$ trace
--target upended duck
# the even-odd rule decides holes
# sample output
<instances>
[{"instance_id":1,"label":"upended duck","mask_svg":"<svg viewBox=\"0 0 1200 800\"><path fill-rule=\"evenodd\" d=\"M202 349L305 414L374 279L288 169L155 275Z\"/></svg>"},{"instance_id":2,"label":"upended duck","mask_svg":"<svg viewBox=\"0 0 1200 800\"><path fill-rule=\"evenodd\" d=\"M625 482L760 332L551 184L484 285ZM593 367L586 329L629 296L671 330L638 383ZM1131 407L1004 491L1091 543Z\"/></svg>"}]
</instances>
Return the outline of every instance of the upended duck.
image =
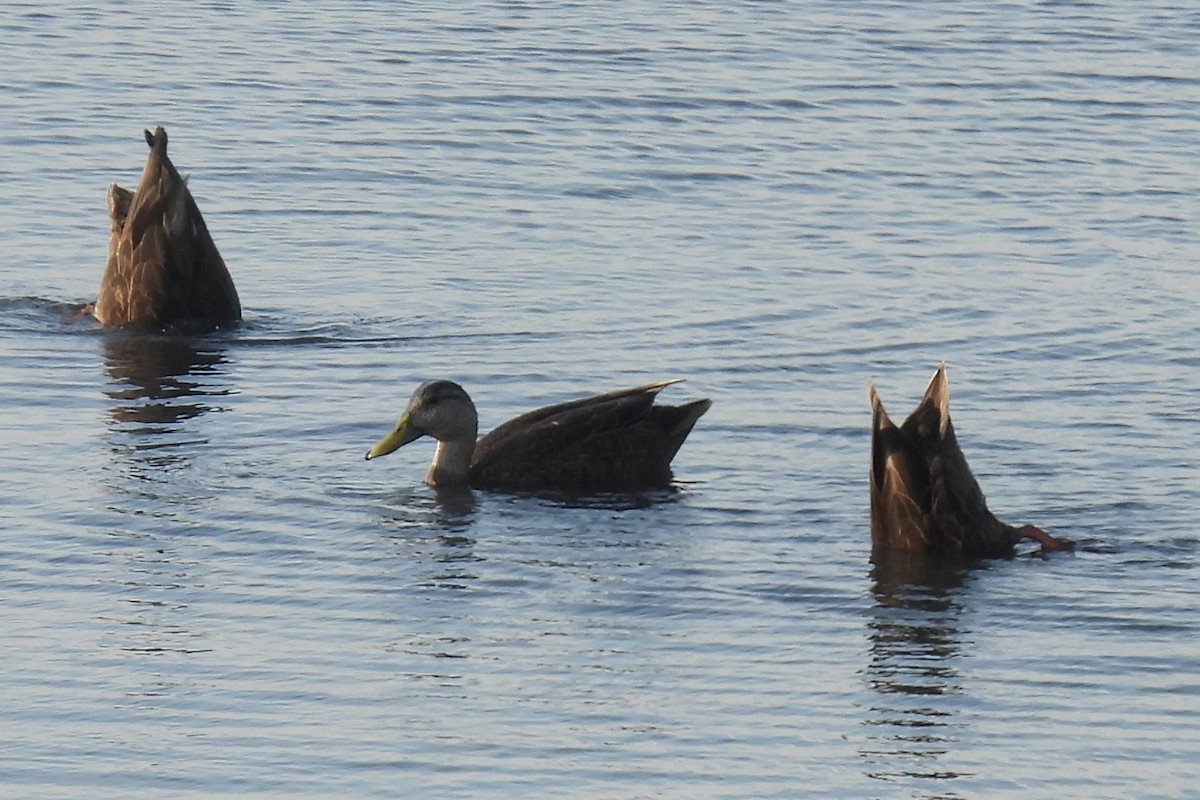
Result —
<instances>
[{"instance_id":1,"label":"upended duck","mask_svg":"<svg viewBox=\"0 0 1200 800\"><path fill-rule=\"evenodd\" d=\"M214 327L241 319L241 307L236 288L183 177L179 174L167 154L167 133L159 126L154 133L144 131L150 152L135 193L114 184L110 186L107 198L111 227L108 258L93 311L95 319L103 325L160 328L171 326Z\"/></svg>"},{"instance_id":2,"label":"upended duck","mask_svg":"<svg viewBox=\"0 0 1200 800\"><path fill-rule=\"evenodd\" d=\"M870 483L871 533L874 546L922 554L984 557L1013 555L1016 543L1024 538L1039 542L1044 550L1072 549L1073 544L1058 539L1032 525L1016 527L1001 522L989 511L983 494L957 442L949 411L949 391L944 362L935 372L920 403L899 428L889 419L872 382L867 386L873 415Z\"/></svg>"},{"instance_id":3,"label":"upended duck","mask_svg":"<svg viewBox=\"0 0 1200 800\"><path fill-rule=\"evenodd\" d=\"M673 479L670 463L699 418L710 408L711 400L701 399L679 406L654 405L658 392L679 380L670 380L545 407L511 419L476 441L479 420L474 403L460 385L447 380L437 380L418 386L396 426L366 454L367 460L383 456L427 434L437 440L437 448L425 482L437 488L468 487L530 492L586 492L631 491L667 487Z\"/></svg>"}]
</instances>

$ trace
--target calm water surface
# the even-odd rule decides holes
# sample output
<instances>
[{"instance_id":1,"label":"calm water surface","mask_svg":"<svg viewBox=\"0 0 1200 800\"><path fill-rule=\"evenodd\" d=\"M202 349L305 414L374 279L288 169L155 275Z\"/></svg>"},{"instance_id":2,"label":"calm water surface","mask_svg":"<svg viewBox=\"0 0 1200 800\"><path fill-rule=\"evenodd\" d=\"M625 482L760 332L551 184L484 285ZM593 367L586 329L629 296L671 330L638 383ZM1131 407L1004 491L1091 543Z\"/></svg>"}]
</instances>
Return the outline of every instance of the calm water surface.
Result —
<instances>
[{"instance_id":1,"label":"calm water surface","mask_svg":"<svg viewBox=\"0 0 1200 800\"><path fill-rule=\"evenodd\" d=\"M0 795L16 797L485 797L1188 798L1200 783L1200 670L1196 454L1200 441L1200 284L1197 280L1200 14L1188 3L829 3L259 4L9 4L0 14L0 242L0 632ZM442 498L420 483L433 446L419 442L378 463L361 459L422 379L452 377L474 393L484 430L537 404L676 375L665 400L714 399L676 462L676 492L569 502L494 494ZM871 562L867 526L868 376L897 416L908 411L939 360L949 362L958 433L997 514L1078 540L1076 554L997 560L965 569ZM62 319L95 294L106 251L105 187L135 184L146 154L141 128L162 124L242 294L242 327L192 339L110 332Z\"/></svg>"}]
</instances>

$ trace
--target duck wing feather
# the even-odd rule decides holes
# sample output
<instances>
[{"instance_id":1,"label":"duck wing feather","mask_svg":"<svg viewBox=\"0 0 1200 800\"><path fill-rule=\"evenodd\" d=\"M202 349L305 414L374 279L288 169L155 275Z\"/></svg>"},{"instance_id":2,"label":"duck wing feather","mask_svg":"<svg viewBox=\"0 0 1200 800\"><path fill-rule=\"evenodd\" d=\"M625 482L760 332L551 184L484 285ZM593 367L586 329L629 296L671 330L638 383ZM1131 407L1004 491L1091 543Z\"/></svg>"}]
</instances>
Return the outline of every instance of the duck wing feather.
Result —
<instances>
[{"instance_id":1,"label":"duck wing feather","mask_svg":"<svg viewBox=\"0 0 1200 800\"><path fill-rule=\"evenodd\" d=\"M471 485L534 491L544 489L571 491L633 490L668 485L672 477L669 463L696 421L711 404L706 399L678 407L654 406L655 397L661 389L679 381L670 380L545 407L516 417L496 428L477 443L471 469Z\"/></svg>"}]
</instances>

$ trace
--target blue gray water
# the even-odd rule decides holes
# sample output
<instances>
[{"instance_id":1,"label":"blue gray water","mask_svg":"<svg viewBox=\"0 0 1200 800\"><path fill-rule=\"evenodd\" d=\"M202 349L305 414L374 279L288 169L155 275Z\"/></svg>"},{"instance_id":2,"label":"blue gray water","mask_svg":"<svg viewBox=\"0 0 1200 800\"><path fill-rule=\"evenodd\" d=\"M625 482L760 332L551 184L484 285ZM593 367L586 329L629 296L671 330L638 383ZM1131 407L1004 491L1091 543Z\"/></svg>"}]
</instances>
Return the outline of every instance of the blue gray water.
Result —
<instances>
[{"instance_id":1,"label":"blue gray water","mask_svg":"<svg viewBox=\"0 0 1200 800\"><path fill-rule=\"evenodd\" d=\"M11 3L0 12L0 440L0 794L7 797L1188 798L1200 783L1200 547L1195 453L1200 445L1200 281L1195 280L1200 189L1200 13L1187 3L496 3ZM448 503L420 483L433 447L418 442L381 461L362 461L421 380L455 378L475 396L484 430L535 405L662 378L687 377L664 400L714 399L676 461L677 492L569 503L485 493ZM867 511L868 377L897 417L912 407L938 362L948 362L957 432L996 513L1077 540L1077 553L987 562L972 570L871 571ZM239 329L191 339L107 332L62 318L95 295L106 251L105 187L134 184L146 156L141 129L161 124L239 288L247 319Z\"/></svg>"}]
</instances>

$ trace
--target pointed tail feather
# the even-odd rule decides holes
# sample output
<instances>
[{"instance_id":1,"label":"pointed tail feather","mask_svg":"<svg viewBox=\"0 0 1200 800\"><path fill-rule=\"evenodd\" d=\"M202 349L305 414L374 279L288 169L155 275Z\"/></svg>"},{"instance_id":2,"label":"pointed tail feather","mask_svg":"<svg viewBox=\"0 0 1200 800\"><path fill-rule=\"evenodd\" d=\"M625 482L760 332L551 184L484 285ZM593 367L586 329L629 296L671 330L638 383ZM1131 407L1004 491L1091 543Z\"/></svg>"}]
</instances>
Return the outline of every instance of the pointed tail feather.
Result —
<instances>
[{"instance_id":1,"label":"pointed tail feather","mask_svg":"<svg viewBox=\"0 0 1200 800\"><path fill-rule=\"evenodd\" d=\"M668 463L672 460L701 416L708 411L712 404L711 399L702 399L678 406L655 406L654 411L655 416L661 425L670 445Z\"/></svg>"}]
</instances>

